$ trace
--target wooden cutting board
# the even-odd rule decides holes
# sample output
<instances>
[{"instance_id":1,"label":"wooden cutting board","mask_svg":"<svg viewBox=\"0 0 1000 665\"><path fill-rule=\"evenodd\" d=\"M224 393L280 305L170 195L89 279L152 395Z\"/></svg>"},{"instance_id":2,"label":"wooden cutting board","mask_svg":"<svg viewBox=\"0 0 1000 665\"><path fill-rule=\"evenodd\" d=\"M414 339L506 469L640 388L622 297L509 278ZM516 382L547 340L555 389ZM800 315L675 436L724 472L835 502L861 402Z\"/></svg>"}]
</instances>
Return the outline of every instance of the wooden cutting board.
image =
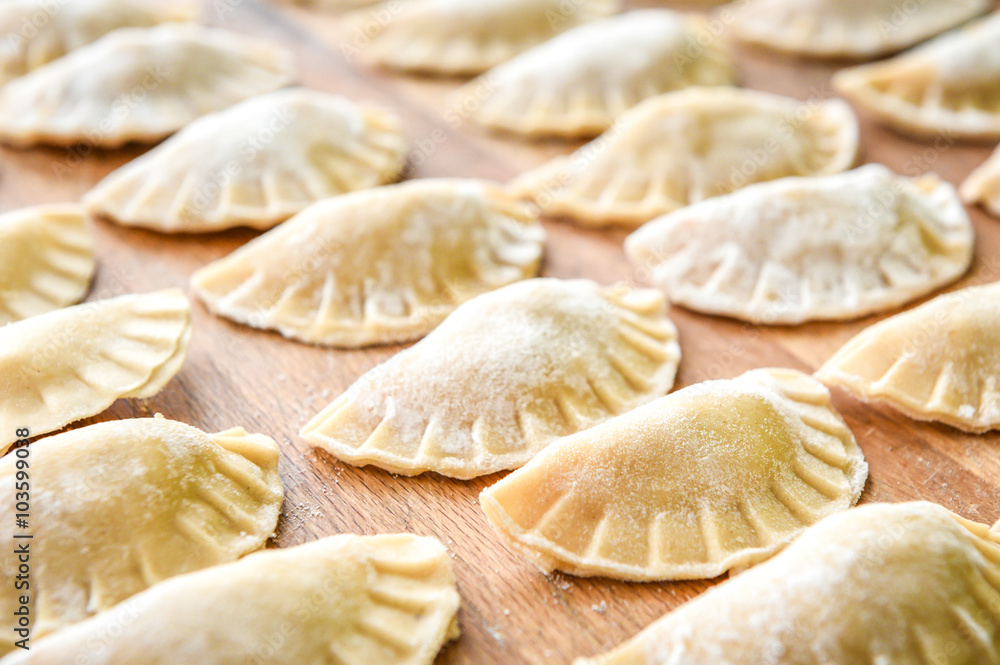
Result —
<instances>
[{"instance_id":1,"label":"wooden cutting board","mask_svg":"<svg viewBox=\"0 0 1000 665\"><path fill-rule=\"evenodd\" d=\"M281 473L287 495L273 546L291 546L341 532L368 534L406 531L439 537L452 552L463 601L460 617L463 636L440 654L438 664L569 662L575 657L599 653L625 640L657 618L717 582L638 584L554 575L546 578L500 543L478 508L477 495L500 476L462 482L432 475L411 478L347 466L298 439L299 426L367 370L394 354L400 347L339 351L310 347L214 318L198 303L194 309L195 334L185 367L160 395L144 401L119 401L107 413L85 422L161 414L214 432L237 424L273 436L282 447ZM303 85L389 106L402 116L415 149L410 177L471 176L504 180L576 146L554 141L535 143L491 135L466 122L455 129L445 119L457 81L401 77L368 70L348 61L334 32L335 19L312 12L248 0L207 0L205 10L209 23L283 44L296 54ZM971 519L993 523L1000 517L1000 435L970 436L942 426L916 423L888 410L866 406L837 391L834 399L858 438L872 469L862 502L931 499ZM878 320L876 316L850 323L766 329L676 309L671 314L679 328L683 353L677 388L708 379L733 377L755 367L786 366L811 372L856 332ZM245 230L206 236L166 236L97 223L99 272L89 300L174 286L185 287L193 270L234 250L256 234ZM143 152L140 147L107 152L43 149L20 151L0 149L0 205L4 210L42 202L75 201L105 174ZM882 162L906 176L933 170L955 185L988 156L991 146L953 144L945 139L922 144L902 138L862 118L862 161ZM623 231L585 231L564 223L548 223L549 238L543 275L567 278L587 277L604 283L631 282L633 274L621 251ZM831 96L830 77L836 67L740 48L738 60L742 85L801 98ZM1000 221L971 210L979 239L974 270L955 287L1000 279Z\"/></svg>"}]
</instances>

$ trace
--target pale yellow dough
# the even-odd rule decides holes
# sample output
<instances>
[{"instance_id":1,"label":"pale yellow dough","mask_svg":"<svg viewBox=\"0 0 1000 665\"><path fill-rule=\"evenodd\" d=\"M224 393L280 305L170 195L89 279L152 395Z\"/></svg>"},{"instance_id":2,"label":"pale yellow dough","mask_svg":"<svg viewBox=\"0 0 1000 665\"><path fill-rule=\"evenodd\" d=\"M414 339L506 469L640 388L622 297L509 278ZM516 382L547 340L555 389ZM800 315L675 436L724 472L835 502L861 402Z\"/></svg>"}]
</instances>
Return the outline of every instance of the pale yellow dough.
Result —
<instances>
[{"instance_id":1,"label":"pale yellow dough","mask_svg":"<svg viewBox=\"0 0 1000 665\"><path fill-rule=\"evenodd\" d=\"M806 102L760 92L726 87L694 87L649 99L622 115L607 132L568 157L559 157L513 180L509 187L513 194L535 201L546 215L565 217L587 226L637 226L655 217L710 197L725 194L747 185L783 177L829 175L848 169L854 163L858 146L858 122L847 104L839 100L813 100Z\"/></svg>"},{"instance_id":2,"label":"pale yellow dough","mask_svg":"<svg viewBox=\"0 0 1000 665\"><path fill-rule=\"evenodd\" d=\"M1000 537L986 526L967 521L934 504L922 503L872 504L832 516L811 528L775 558L709 591L658 620L623 645L604 655L575 661L575 665L740 665L752 663L790 665L982 665L1000 661Z\"/></svg>"},{"instance_id":3,"label":"pale yellow dough","mask_svg":"<svg viewBox=\"0 0 1000 665\"><path fill-rule=\"evenodd\" d=\"M233 560L264 545L277 525L283 494L277 470L279 449L271 438L236 428L214 435L162 418L109 421L33 442L28 455L31 504L29 530L15 529L15 486L18 469L15 453L0 459L0 500L4 506L0 542L5 552L12 553L22 541L15 534L32 533L30 583L31 643L57 630L90 617L169 577ZM14 584L18 562L9 554L0 563L0 605L5 625L0 653L14 650L13 613L20 603Z\"/></svg>"},{"instance_id":4,"label":"pale yellow dough","mask_svg":"<svg viewBox=\"0 0 1000 665\"><path fill-rule=\"evenodd\" d=\"M695 15L684 15L668 10L639 10L579 26L494 68L457 91L453 107L463 110L468 102L473 120L488 127L533 136L591 137L605 131L616 117L649 97L695 85L727 85L735 83L734 64L725 43L708 32L708 19Z\"/></svg>"},{"instance_id":5,"label":"pale yellow dough","mask_svg":"<svg viewBox=\"0 0 1000 665\"><path fill-rule=\"evenodd\" d=\"M822 178L789 178L757 185L689 206L646 224L626 239L625 249L631 263L665 291L671 301L694 310L768 324L797 324L813 320L850 319L899 306L956 280L967 271L973 257L975 234L968 216L953 187L931 174L912 180L895 175L883 165L871 164L850 172Z\"/></svg>"},{"instance_id":6,"label":"pale yellow dough","mask_svg":"<svg viewBox=\"0 0 1000 665\"><path fill-rule=\"evenodd\" d=\"M371 536L338 535L296 547L259 552L232 563L172 578L89 620L66 629L0 661L4 665L65 665L82 661L90 665L230 665L252 663L275 665L430 665L445 642L459 636L456 615L460 602L449 554L437 539L402 534Z\"/></svg>"},{"instance_id":7,"label":"pale yellow dough","mask_svg":"<svg viewBox=\"0 0 1000 665\"><path fill-rule=\"evenodd\" d=\"M816 376L826 384L841 387L863 400L885 403L915 419L941 422L966 431L979 433L1000 427L1000 282L966 288L936 298L915 309L896 315L864 330L846 344L816 372Z\"/></svg>"},{"instance_id":8,"label":"pale yellow dough","mask_svg":"<svg viewBox=\"0 0 1000 665\"><path fill-rule=\"evenodd\" d=\"M90 211L126 225L140 226L166 232L208 232L238 226L267 229L297 213L318 200L395 181L405 167L407 144L398 117L375 106L355 104L346 98L306 89L288 89L257 97L199 119L150 152L110 174L83 198Z\"/></svg>"},{"instance_id":9,"label":"pale yellow dough","mask_svg":"<svg viewBox=\"0 0 1000 665\"><path fill-rule=\"evenodd\" d=\"M0 44L0 85L25 74L94 41L115 30L130 27L150 27L167 22L187 22L197 20L198 6L191 0L4 0L0 5L0 31L5 37Z\"/></svg>"},{"instance_id":10,"label":"pale yellow dough","mask_svg":"<svg viewBox=\"0 0 1000 665\"><path fill-rule=\"evenodd\" d=\"M5 450L16 440L15 431L26 426L34 436L54 431L76 421L103 412L117 399L125 397L146 398L158 393L180 369L184 361L192 331L190 306L182 291L175 289L146 294L125 296L78 305L43 314L0 328L0 373L4 389L0 403L0 450Z\"/></svg>"},{"instance_id":11,"label":"pale yellow dough","mask_svg":"<svg viewBox=\"0 0 1000 665\"><path fill-rule=\"evenodd\" d=\"M836 90L896 130L948 145L956 139L991 140L1000 139L1000 11L968 27L946 34L920 47L885 61L840 71L834 76L833 83Z\"/></svg>"},{"instance_id":12,"label":"pale yellow dough","mask_svg":"<svg viewBox=\"0 0 1000 665\"><path fill-rule=\"evenodd\" d=\"M183 24L165 24L155 28L123 28L0 87L0 141L22 147L43 143L66 147L81 143L96 147L115 148L129 142L155 142L179 130L198 117L283 86L292 80L292 54L275 46L223 30Z\"/></svg>"},{"instance_id":13,"label":"pale yellow dough","mask_svg":"<svg viewBox=\"0 0 1000 665\"><path fill-rule=\"evenodd\" d=\"M471 75L478 74L520 53L578 25L616 13L620 7L619 0L427 0L388 0L382 3L348 16L343 23L342 51L347 55L391 69L449 75Z\"/></svg>"},{"instance_id":14,"label":"pale yellow dough","mask_svg":"<svg viewBox=\"0 0 1000 665\"><path fill-rule=\"evenodd\" d=\"M428 471L465 479L521 466L557 438L589 427L665 394L673 384L680 357L676 328L666 316L664 299L656 291L604 288L586 280L537 279L524 281L478 297L461 306L426 339L368 372L302 429L302 437L352 465L375 465L398 474L413 475Z\"/></svg>"},{"instance_id":15,"label":"pale yellow dough","mask_svg":"<svg viewBox=\"0 0 1000 665\"><path fill-rule=\"evenodd\" d=\"M36 206L17 210L0 215L0 326L70 305L82 299L88 290L96 267L93 231L80 206L67 204Z\"/></svg>"},{"instance_id":16,"label":"pale yellow dough","mask_svg":"<svg viewBox=\"0 0 1000 665\"><path fill-rule=\"evenodd\" d=\"M964 200L971 204L978 204L995 217L1000 217L1000 147L998 147L987 161L972 172L961 185L960 192Z\"/></svg>"},{"instance_id":17,"label":"pale yellow dough","mask_svg":"<svg viewBox=\"0 0 1000 665\"><path fill-rule=\"evenodd\" d=\"M346 347L405 341L424 336L461 303L481 293L538 274L546 234L528 207L510 198L497 187L482 180L421 179L320 201L232 254L196 272L191 279L195 291L214 313L257 328L278 330L287 337L318 344Z\"/></svg>"},{"instance_id":18,"label":"pale yellow dough","mask_svg":"<svg viewBox=\"0 0 1000 665\"><path fill-rule=\"evenodd\" d=\"M542 570L638 581L709 578L768 559L806 527L823 517L856 504L869 471L854 436L831 405L829 393L821 383L795 370L768 369L751 371L734 380L705 382L683 389L598 426L553 443L526 465L480 494L482 509L503 540Z\"/></svg>"},{"instance_id":19,"label":"pale yellow dough","mask_svg":"<svg viewBox=\"0 0 1000 665\"><path fill-rule=\"evenodd\" d=\"M732 4L735 11L732 19L736 35L743 40L776 50L813 57L871 59L899 51L954 27L989 10L994 3L990 0L914 0L908 3L897 0L741 0Z\"/></svg>"}]
</instances>

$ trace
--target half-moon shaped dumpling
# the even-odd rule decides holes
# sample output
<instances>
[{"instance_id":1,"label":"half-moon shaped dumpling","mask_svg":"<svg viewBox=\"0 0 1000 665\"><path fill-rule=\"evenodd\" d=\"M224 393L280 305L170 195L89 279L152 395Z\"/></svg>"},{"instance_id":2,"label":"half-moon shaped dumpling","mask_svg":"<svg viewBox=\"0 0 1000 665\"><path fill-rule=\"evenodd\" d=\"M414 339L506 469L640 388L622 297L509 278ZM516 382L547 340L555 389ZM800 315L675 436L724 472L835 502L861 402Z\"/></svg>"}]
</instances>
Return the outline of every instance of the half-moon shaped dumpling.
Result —
<instances>
[{"instance_id":1,"label":"half-moon shaped dumpling","mask_svg":"<svg viewBox=\"0 0 1000 665\"><path fill-rule=\"evenodd\" d=\"M197 120L160 146L107 176L83 199L91 211L120 223L169 232L206 232L243 225L261 229L270 228L318 200L395 181L405 166L407 143L396 115L375 107L355 104L346 98L303 89L288 89L260 96Z\"/></svg>"},{"instance_id":2,"label":"half-moon shaped dumpling","mask_svg":"<svg viewBox=\"0 0 1000 665\"><path fill-rule=\"evenodd\" d=\"M977 139L1000 139L1000 11L967 28L946 34L920 47L889 60L840 71L834 76L833 83L838 92L851 99L895 129L922 137L935 137Z\"/></svg>"},{"instance_id":3,"label":"half-moon shaped dumpling","mask_svg":"<svg viewBox=\"0 0 1000 665\"><path fill-rule=\"evenodd\" d=\"M559 157L511 182L512 193L534 200L545 214L566 217L589 226L619 225L636 226L657 216L710 197L728 193L746 185L789 176L827 175L843 171L854 163L858 145L858 122L847 104L839 100L802 102L760 92L724 87L696 87L651 98L621 116L607 132L568 157Z\"/></svg>"},{"instance_id":4,"label":"half-moon shaped dumpling","mask_svg":"<svg viewBox=\"0 0 1000 665\"><path fill-rule=\"evenodd\" d=\"M666 316L664 299L656 291L603 288L587 280L533 279L487 293L461 306L425 339L368 372L302 429L303 438L349 464L372 465L409 476L428 471L466 479L520 466L557 438L592 426L666 393L672 387L680 358L676 328Z\"/></svg>"},{"instance_id":5,"label":"half-moon shaped dumpling","mask_svg":"<svg viewBox=\"0 0 1000 665\"><path fill-rule=\"evenodd\" d=\"M936 298L915 309L896 315L864 330L846 344L816 372L816 376L827 384L842 387L865 401L884 402L914 419L938 421L969 432L980 432L1000 428L1000 282L966 288Z\"/></svg>"},{"instance_id":6,"label":"half-moon shaped dumpling","mask_svg":"<svg viewBox=\"0 0 1000 665\"><path fill-rule=\"evenodd\" d=\"M290 82L292 66L291 55L282 49L227 31L183 24L165 24L152 29L130 28L117 30L0 88L0 141L21 147L42 143L62 146L80 143L113 149L131 141L155 142L179 130L199 116L216 111L253 96L280 88Z\"/></svg>"},{"instance_id":7,"label":"half-moon shaped dumpling","mask_svg":"<svg viewBox=\"0 0 1000 665\"><path fill-rule=\"evenodd\" d=\"M753 186L670 213L641 227L625 241L626 253L635 267L651 273L653 282L664 289L671 301L694 310L768 324L796 324L812 320L849 319L899 306L957 279L967 270L973 258L974 230L954 187L932 175L913 180L897 176L884 166L872 164L848 173L820 178L789 178Z\"/></svg>"},{"instance_id":8,"label":"half-moon shaped dumpling","mask_svg":"<svg viewBox=\"0 0 1000 665\"><path fill-rule=\"evenodd\" d=\"M743 40L777 50L814 57L871 59L899 51L945 31L987 11L993 4L991 0L922 0L904 4L896 0L754 0L738 4L734 24L737 37Z\"/></svg>"},{"instance_id":9,"label":"half-moon shaped dumpling","mask_svg":"<svg viewBox=\"0 0 1000 665\"><path fill-rule=\"evenodd\" d=\"M167 22L196 20L198 11L195 3L190 0L76 0L56 2L52 0L6 0L0 4L0 33L6 36L0 46L0 84L23 75L97 39L117 29L129 27L150 27Z\"/></svg>"},{"instance_id":10,"label":"half-moon shaped dumpling","mask_svg":"<svg viewBox=\"0 0 1000 665\"><path fill-rule=\"evenodd\" d=\"M16 552L19 534L31 533L31 591L28 605L32 621L31 638L36 639L104 610L169 577L233 560L264 545L277 525L283 494L277 469L279 448L270 438L235 428L212 436L193 427L159 417L102 423L42 439L30 445L31 512L26 530L15 528L15 493L19 456L12 453L0 459L0 495L4 508L0 537L5 552ZM18 561L9 555L0 562L0 604L6 625L13 623L20 593L14 587ZM4 631L0 652L10 651L16 638L12 625Z\"/></svg>"},{"instance_id":11,"label":"half-moon shaped dumpling","mask_svg":"<svg viewBox=\"0 0 1000 665\"><path fill-rule=\"evenodd\" d=\"M620 5L619 0L479 0L471 3L467 0L389 0L349 17L344 22L345 35L350 35L341 48L343 52L391 69L449 75L471 75L478 74L520 53L578 25L616 13Z\"/></svg>"},{"instance_id":12,"label":"half-moon shaped dumpling","mask_svg":"<svg viewBox=\"0 0 1000 665\"><path fill-rule=\"evenodd\" d=\"M63 630L3 659L3 665L49 665L82 662L94 665L222 665L263 662L273 665L430 665L445 642L458 637L457 612L460 602L449 554L437 539L402 534L370 536L338 535L293 548L264 550L235 562L172 578L89 620Z\"/></svg>"},{"instance_id":13,"label":"half-moon shaped dumpling","mask_svg":"<svg viewBox=\"0 0 1000 665\"><path fill-rule=\"evenodd\" d=\"M180 369L184 361L192 331L190 306L181 289L173 289L146 294L125 296L73 306L32 317L0 328L0 375L3 379L4 392L0 405L0 451L6 450L16 439L15 430L28 426L33 436L53 431L73 422L103 412L117 399L125 397L146 398L158 393Z\"/></svg>"},{"instance_id":14,"label":"half-moon shaped dumpling","mask_svg":"<svg viewBox=\"0 0 1000 665\"><path fill-rule=\"evenodd\" d=\"M482 125L525 135L550 135L570 137L593 136L606 130L617 116L649 97L694 85L726 85L735 82L733 62L725 45L717 40L703 45L708 19L695 15L684 15L668 10L639 10L580 26L548 41L493 69L459 90L455 99L476 99L469 117Z\"/></svg>"},{"instance_id":15,"label":"half-moon shaped dumpling","mask_svg":"<svg viewBox=\"0 0 1000 665\"><path fill-rule=\"evenodd\" d=\"M346 347L405 341L424 336L459 304L483 292L538 274L543 250L544 230L528 209L491 184L478 180L424 179L368 190L319 202L273 230L193 274L192 285L212 312L257 328L279 330L284 336L312 343Z\"/></svg>"},{"instance_id":16,"label":"half-moon shaped dumpling","mask_svg":"<svg viewBox=\"0 0 1000 665\"><path fill-rule=\"evenodd\" d=\"M70 305L82 299L88 290L96 267L93 231L80 206L66 204L37 206L17 210L0 215L0 326Z\"/></svg>"},{"instance_id":17,"label":"half-moon shaped dumpling","mask_svg":"<svg viewBox=\"0 0 1000 665\"><path fill-rule=\"evenodd\" d=\"M811 523L857 503L867 477L867 464L850 430L830 404L830 395L823 385L798 371L769 369L749 372L734 380L713 381L691 386L595 427L555 442L525 466L481 493L480 501L485 514L503 540L546 573L555 569L581 576L597 575L635 581L708 578L767 559Z\"/></svg>"},{"instance_id":18,"label":"half-moon shaped dumpling","mask_svg":"<svg viewBox=\"0 0 1000 665\"><path fill-rule=\"evenodd\" d=\"M575 665L715 665L743 663L771 663L785 665L983 665L1000 661L1000 538L984 525L966 521L935 504L872 504L829 517L809 530L773 559L710 590L658 620L623 645L605 655L575 661Z\"/></svg>"},{"instance_id":19,"label":"half-moon shaped dumpling","mask_svg":"<svg viewBox=\"0 0 1000 665\"><path fill-rule=\"evenodd\" d=\"M1000 217L1000 146L987 161L971 173L967 179L961 184L960 192L964 200L971 204L980 204L994 216Z\"/></svg>"}]
</instances>

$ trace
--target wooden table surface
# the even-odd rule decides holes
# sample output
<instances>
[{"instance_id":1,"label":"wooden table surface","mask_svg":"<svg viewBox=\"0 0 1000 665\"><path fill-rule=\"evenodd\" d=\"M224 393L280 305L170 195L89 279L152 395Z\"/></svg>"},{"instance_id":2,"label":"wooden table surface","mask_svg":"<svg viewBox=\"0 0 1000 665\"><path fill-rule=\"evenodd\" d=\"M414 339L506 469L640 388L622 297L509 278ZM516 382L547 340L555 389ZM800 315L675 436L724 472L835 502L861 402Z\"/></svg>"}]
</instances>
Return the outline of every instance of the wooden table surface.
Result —
<instances>
[{"instance_id":1,"label":"wooden table surface","mask_svg":"<svg viewBox=\"0 0 1000 665\"><path fill-rule=\"evenodd\" d=\"M460 617L463 637L443 650L436 663L569 663L574 657L599 653L627 639L656 618L711 586L715 581L644 584L543 575L500 543L478 507L477 494L500 476L464 482L431 475L405 479L376 469L347 466L298 438L299 427L364 372L399 350L397 346L345 352L311 347L215 318L195 303L193 340L184 369L159 395L144 401L118 401L110 411L81 424L158 413L215 432L237 424L272 436L282 446L281 474L287 495L273 546L291 546L336 533L372 534L405 531L438 537L452 551L463 601ZM410 78L369 70L345 58L335 33L335 18L306 10L248 0L206 0L205 17L212 24L282 43L295 52L303 85L391 106L402 116L415 147L409 177L470 176L505 180L575 146L558 142L534 143L492 135L466 122L456 130L443 120L458 81ZM855 432L872 470L861 502L929 499L972 519L992 523L1000 516L1000 435L970 436L946 427L916 423L886 409L872 408L836 391L835 402ZM677 388L708 379L734 377L754 367L784 366L811 371L877 316L849 323L766 329L674 308L683 352ZM97 223L99 271L89 300L186 284L193 270L227 254L255 235L242 230L207 236L167 236ZM0 150L0 205L4 210L35 203L76 200L106 173L143 152L140 147L90 155L59 149ZM862 162L881 162L907 176L933 170L955 185L987 157L993 146L911 142L862 119ZM585 231L561 222L550 222L544 275L565 278L587 277L603 283L632 282L633 272L621 253L622 231ZM835 67L738 48L741 84L799 98L831 96L830 77ZM979 237L974 268L956 287L1000 279L1000 221L970 210Z\"/></svg>"}]
</instances>

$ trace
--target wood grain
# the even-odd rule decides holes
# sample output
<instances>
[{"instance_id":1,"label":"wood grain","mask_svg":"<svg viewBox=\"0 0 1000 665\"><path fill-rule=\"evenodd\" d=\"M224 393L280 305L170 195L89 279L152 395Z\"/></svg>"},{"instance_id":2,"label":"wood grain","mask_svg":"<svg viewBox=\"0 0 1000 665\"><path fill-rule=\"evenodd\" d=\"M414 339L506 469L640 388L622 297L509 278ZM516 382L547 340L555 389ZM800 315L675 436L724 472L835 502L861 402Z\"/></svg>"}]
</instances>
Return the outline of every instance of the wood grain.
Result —
<instances>
[{"instance_id":1,"label":"wood grain","mask_svg":"<svg viewBox=\"0 0 1000 665\"><path fill-rule=\"evenodd\" d=\"M296 434L302 424L368 369L392 355L399 346L340 352L307 346L213 318L197 303L194 314L195 334L186 366L159 396L143 401L119 401L106 414L84 422L162 414L214 432L236 424L273 436L282 446L281 474L288 494L273 546L290 546L341 532L369 534L402 531L437 536L452 550L462 595L462 639L442 651L438 664L568 662L574 657L598 653L622 642L660 615L708 588L713 582L642 584L542 575L499 543L479 510L476 496L498 477L462 482L431 475L409 478L347 466L305 444ZM299 9L239 0L206 3L206 16L213 24L282 43L295 52L304 85L386 104L404 117L410 139L419 147L409 177L472 176L503 180L576 146L557 142L532 143L487 133L466 123L455 129L443 119L457 81L394 76L362 68L344 58L336 33L336 19ZM862 502L931 499L972 519L993 523L1000 515L1000 435L970 436L946 427L915 423L887 409L867 407L839 392L834 399L856 434L872 469ZM786 365L811 372L843 342L879 317L848 323L765 329L676 309L671 313L680 330L683 354L678 387L707 379L733 377L754 367ZM89 300L173 286L185 287L193 270L234 250L255 235L245 230L206 236L167 236L100 223L97 228L100 269ZM103 175L141 153L141 148L81 155L60 149L0 150L0 206L6 209L42 202L76 200ZM586 277L605 283L634 280L621 250L622 231L585 231L563 223L546 223L550 236L543 274L567 278ZM931 169L956 185L989 154L991 146L939 143L936 147L907 140L863 120L863 161L883 162L900 173L912 175ZM798 97L829 96L833 67L740 48L738 58L743 85ZM975 267L957 286L1000 279L1000 221L971 210L979 238Z\"/></svg>"}]
</instances>

